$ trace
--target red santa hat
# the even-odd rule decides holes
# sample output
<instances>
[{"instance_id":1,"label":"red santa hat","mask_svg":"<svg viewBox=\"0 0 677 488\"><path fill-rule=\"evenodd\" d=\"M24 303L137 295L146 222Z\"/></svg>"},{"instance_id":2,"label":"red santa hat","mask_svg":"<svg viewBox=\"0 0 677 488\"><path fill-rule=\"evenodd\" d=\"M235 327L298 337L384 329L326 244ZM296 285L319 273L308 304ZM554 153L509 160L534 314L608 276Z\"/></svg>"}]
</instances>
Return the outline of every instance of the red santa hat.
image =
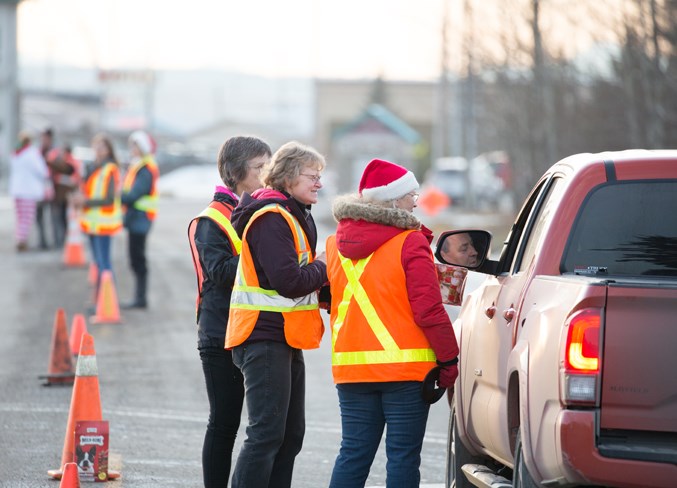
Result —
<instances>
[{"instance_id":1,"label":"red santa hat","mask_svg":"<svg viewBox=\"0 0 677 488\"><path fill-rule=\"evenodd\" d=\"M413 173L402 166L384 160L374 159L368 163L362 175L359 185L359 193L364 197L370 199L383 201L392 200L405 196L406 194L419 188L419 185Z\"/></svg>"},{"instance_id":2,"label":"red santa hat","mask_svg":"<svg viewBox=\"0 0 677 488\"><path fill-rule=\"evenodd\" d=\"M151 136L147 133L141 130L137 130L132 133L129 138L129 142L134 143L138 146L139 150L145 155L155 153L156 146L155 142Z\"/></svg>"}]
</instances>

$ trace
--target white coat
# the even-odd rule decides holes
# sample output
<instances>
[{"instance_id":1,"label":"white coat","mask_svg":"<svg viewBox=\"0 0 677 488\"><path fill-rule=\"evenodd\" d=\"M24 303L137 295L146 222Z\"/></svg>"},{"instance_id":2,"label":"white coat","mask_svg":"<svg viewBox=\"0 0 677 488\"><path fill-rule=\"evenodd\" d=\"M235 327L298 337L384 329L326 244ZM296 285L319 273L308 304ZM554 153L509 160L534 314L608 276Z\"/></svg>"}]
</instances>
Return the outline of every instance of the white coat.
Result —
<instances>
[{"instance_id":1,"label":"white coat","mask_svg":"<svg viewBox=\"0 0 677 488\"><path fill-rule=\"evenodd\" d=\"M16 198L26 199L40 201L45 198L47 186L49 182L49 170L38 148L30 145L17 153L13 153L10 159L9 194Z\"/></svg>"}]
</instances>

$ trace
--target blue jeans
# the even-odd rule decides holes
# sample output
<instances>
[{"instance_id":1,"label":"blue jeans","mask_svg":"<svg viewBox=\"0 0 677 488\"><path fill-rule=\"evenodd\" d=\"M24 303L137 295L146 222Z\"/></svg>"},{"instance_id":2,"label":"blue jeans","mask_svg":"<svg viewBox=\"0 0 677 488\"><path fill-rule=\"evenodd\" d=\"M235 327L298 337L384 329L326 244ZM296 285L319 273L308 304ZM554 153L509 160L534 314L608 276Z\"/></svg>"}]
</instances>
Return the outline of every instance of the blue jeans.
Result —
<instances>
[{"instance_id":1,"label":"blue jeans","mask_svg":"<svg viewBox=\"0 0 677 488\"><path fill-rule=\"evenodd\" d=\"M98 273L96 287L97 292L95 296L98 296L98 291L101 278L103 271L108 270L112 271L111 256L111 246L112 236L108 235L95 235L89 234L92 257L97 267Z\"/></svg>"},{"instance_id":2,"label":"blue jeans","mask_svg":"<svg viewBox=\"0 0 677 488\"><path fill-rule=\"evenodd\" d=\"M385 445L387 459L386 470L387 474L386 483L387 488L415 488L419 486L420 478L420 455L430 406L421 398L421 383L412 381L398 382L339 384L337 386L342 424L342 440L340 449L331 477L330 488L355 488L364 487L385 427L387 425Z\"/></svg>"},{"instance_id":3,"label":"blue jeans","mask_svg":"<svg viewBox=\"0 0 677 488\"><path fill-rule=\"evenodd\" d=\"M233 362L241 371L244 377L245 397L248 413L248 425L246 429L246 436L232 475L231 488L291 488L292 475L295 458L301 449L305 430L305 366L302 351L291 347L285 343L270 341L246 343L233 349Z\"/></svg>"}]
</instances>

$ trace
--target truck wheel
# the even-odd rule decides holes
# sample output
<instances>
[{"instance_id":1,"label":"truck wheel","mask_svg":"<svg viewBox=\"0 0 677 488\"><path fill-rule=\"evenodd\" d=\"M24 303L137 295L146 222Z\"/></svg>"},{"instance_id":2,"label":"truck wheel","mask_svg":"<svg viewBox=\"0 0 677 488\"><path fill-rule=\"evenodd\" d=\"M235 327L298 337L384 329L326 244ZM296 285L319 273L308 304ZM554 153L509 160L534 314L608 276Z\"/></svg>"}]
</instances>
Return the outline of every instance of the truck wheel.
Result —
<instances>
[{"instance_id":1,"label":"truck wheel","mask_svg":"<svg viewBox=\"0 0 677 488\"><path fill-rule=\"evenodd\" d=\"M475 456L471 455L465 446L458 437L455 412L455 407L452 407L450 413L448 443L447 444L447 464L445 484L446 488L474 488L466 478L461 469L464 464L482 464L481 460Z\"/></svg>"},{"instance_id":2,"label":"truck wheel","mask_svg":"<svg viewBox=\"0 0 677 488\"><path fill-rule=\"evenodd\" d=\"M518 432L516 440L515 456L516 454L515 465L513 472L513 488L537 488L539 485L534 481L529 472L524 461L524 456L522 450L521 433Z\"/></svg>"}]
</instances>

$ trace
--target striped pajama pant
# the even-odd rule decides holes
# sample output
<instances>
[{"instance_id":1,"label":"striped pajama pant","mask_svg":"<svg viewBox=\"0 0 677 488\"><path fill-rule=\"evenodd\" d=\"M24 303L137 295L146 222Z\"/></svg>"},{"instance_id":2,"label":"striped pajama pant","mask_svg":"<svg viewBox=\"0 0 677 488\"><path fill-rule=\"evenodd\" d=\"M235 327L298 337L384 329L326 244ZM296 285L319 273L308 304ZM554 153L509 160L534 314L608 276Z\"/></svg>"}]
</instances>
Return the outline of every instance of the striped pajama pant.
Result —
<instances>
[{"instance_id":1,"label":"striped pajama pant","mask_svg":"<svg viewBox=\"0 0 677 488\"><path fill-rule=\"evenodd\" d=\"M37 202L31 199L15 198L16 221L15 232L15 236L17 243L23 243L27 242L33 223L34 224L36 216Z\"/></svg>"}]
</instances>

